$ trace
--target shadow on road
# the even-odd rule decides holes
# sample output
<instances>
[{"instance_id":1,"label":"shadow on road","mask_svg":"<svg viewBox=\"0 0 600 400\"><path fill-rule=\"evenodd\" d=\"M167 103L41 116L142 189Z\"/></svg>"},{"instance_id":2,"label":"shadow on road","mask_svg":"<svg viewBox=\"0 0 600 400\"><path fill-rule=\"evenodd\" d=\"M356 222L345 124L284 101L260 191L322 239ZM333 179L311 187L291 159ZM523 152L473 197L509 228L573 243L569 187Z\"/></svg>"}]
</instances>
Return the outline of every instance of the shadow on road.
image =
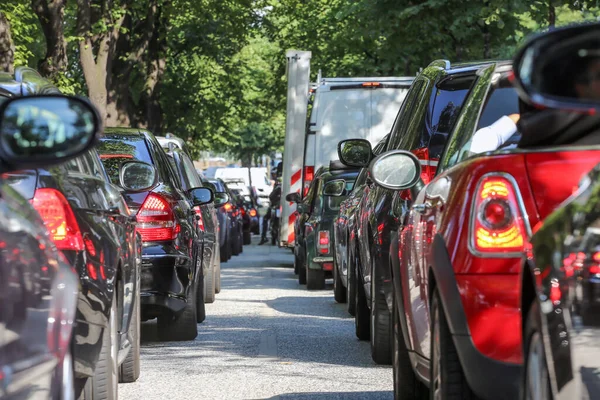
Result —
<instances>
[{"instance_id":1,"label":"shadow on road","mask_svg":"<svg viewBox=\"0 0 600 400\"><path fill-rule=\"evenodd\" d=\"M393 396L393 392L383 391L372 391L370 392L335 392L325 393L321 392L309 393L293 393L283 394L271 397L264 400L307 400L311 399L324 400L364 400L389 399Z\"/></svg>"}]
</instances>

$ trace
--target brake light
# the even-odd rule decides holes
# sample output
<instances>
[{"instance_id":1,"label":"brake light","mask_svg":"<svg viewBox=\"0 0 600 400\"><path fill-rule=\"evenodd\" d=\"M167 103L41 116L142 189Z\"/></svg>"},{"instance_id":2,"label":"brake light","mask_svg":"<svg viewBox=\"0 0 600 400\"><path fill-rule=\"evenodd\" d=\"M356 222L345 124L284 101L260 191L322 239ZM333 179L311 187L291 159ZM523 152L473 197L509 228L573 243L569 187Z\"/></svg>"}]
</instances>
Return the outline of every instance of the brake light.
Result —
<instances>
[{"instance_id":1,"label":"brake light","mask_svg":"<svg viewBox=\"0 0 600 400\"><path fill-rule=\"evenodd\" d=\"M161 196L155 193L150 193L145 200L137 215L137 231L141 234L143 242L152 241L157 241L174 240L177 236L181 228L175 219L173 211L168 201Z\"/></svg>"},{"instance_id":2,"label":"brake light","mask_svg":"<svg viewBox=\"0 0 600 400\"><path fill-rule=\"evenodd\" d=\"M594 275L599 274L600 274L600 266L598 265L591 265L589 269L590 274Z\"/></svg>"},{"instance_id":3,"label":"brake light","mask_svg":"<svg viewBox=\"0 0 600 400\"><path fill-rule=\"evenodd\" d=\"M303 192L303 197L306 196L309 190L310 186L311 183L314 178L314 166L306 166L304 167L303 176L304 185Z\"/></svg>"},{"instance_id":4,"label":"brake light","mask_svg":"<svg viewBox=\"0 0 600 400\"><path fill-rule=\"evenodd\" d=\"M361 85L364 87L377 87L381 86L381 83L379 82L366 82Z\"/></svg>"},{"instance_id":5,"label":"brake light","mask_svg":"<svg viewBox=\"0 0 600 400\"><path fill-rule=\"evenodd\" d=\"M257 211L255 209L251 209L249 213L250 216L252 217L256 217L257 215Z\"/></svg>"},{"instance_id":6,"label":"brake light","mask_svg":"<svg viewBox=\"0 0 600 400\"><path fill-rule=\"evenodd\" d=\"M246 214L246 212L244 208L241 208L241 212L242 216L245 216Z\"/></svg>"},{"instance_id":7,"label":"brake light","mask_svg":"<svg viewBox=\"0 0 600 400\"><path fill-rule=\"evenodd\" d=\"M326 254L329 253L330 241L330 236L329 231L319 231L317 248L318 252L322 254Z\"/></svg>"},{"instance_id":8,"label":"brake light","mask_svg":"<svg viewBox=\"0 0 600 400\"><path fill-rule=\"evenodd\" d=\"M230 212L232 209L232 204L230 203L226 203L224 206L225 210L228 212Z\"/></svg>"},{"instance_id":9,"label":"brake light","mask_svg":"<svg viewBox=\"0 0 600 400\"><path fill-rule=\"evenodd\" d=\"M60 191L50 188L42 188L36 190L31 203L43 220L49 232L51 237L58 249L63 250L83 251L85 249L83 238L73 211L65 197Z\"/></svg>"},{"instance_id":10,"label":"brake light","mask_svg":"<svg viewBox=\"0 0 600 400\"><path fill-rule=\"evenodd\" d=\"M525 250L525 244L527 235L526 226L527 222L517 200L518 190L505 176L488 175L481 180L476 191L471 227L471 236L473 248L476 252L489 255L517 253L521 255Z\"/></svg>"},{"instance_id":11,"label":"brake light","mask_svg":"<svg viewBox=\"0 0 600 400\"><path fill-rule=\"evenodd\" d=\"M197 207L194 207L194 210L198 218L197 217L198 225L199 229L203 232L205 231L205 226L204 224L201 210L199 206L195 206Z\"/></svg>"}]
</instances>

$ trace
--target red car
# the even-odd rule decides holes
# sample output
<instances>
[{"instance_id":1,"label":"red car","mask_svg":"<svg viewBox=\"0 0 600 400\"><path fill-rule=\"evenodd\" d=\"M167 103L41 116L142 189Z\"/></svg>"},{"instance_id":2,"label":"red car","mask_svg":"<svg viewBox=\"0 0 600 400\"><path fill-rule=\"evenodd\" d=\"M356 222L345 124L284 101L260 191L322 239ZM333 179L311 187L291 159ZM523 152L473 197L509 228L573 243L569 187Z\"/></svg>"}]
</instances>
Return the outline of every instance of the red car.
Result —
<instances>
[{"instance_id":1,"label":"red car","mask_svg":"<svg viewBox=\"0 0 600 400\"><path fill-rule=\"evenodd\" d=\"M395 217L407 221L390 250L394 285L393 319L394 331L394 390L397 398L419 398L420 392L433 391L434 398L445 398L454 393L454 398L518 399L523 364L522 329L523 324L520 309L520 276L526 244L535 226L574 191L581 176L600 161L600 148L579 147L526 150L515 148L521 136L518 132L494 152L480 153L474 150L474 133L503 117L520 111L517 93L510 83L512 73L509 65L493 64L481 68L441 159L434 179L426 185L419 181L420 165L417 158L405 151L391 151L378 156L371 164L370 172L375 182L385 188L397 190L396 196L410 196L415 200L409 211Z\"/></svg>"}]
</instances>

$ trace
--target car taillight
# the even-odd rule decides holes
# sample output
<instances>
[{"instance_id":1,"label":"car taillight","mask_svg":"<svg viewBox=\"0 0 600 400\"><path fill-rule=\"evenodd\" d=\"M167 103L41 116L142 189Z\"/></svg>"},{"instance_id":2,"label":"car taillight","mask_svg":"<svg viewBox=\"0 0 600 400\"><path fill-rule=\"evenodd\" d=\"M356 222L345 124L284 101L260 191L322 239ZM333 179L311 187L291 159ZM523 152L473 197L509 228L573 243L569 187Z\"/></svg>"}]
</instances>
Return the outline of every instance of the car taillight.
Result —
<instances>
[{"instance_id":1,"label":"car taillight","mask_svg":"<svg viewBox=\"0 0 600 400\"><path fill-rule=\"evenodd\" d=\"M227 212L230 212L231 211L233 207L231 203L225 203L224 207Z\"/></svg>"},{"instance_id":2,"label":"car taillight","mask_svg":"<svg viewBox=\"0 0 600 400\"><path fill-rule=\"evenodd\" d=\"M241 208L241 215L244 216L246 215L246 212L244 208Z\"/></svg>"},{"instance_id":3,"label":"car taillight","mask_svg":"<svg viewBox=\"0 0 600 400\"><path fill-rule=\"evenodd\" d=\"M41 217L52 238L58 249L63 250L68 250L81 251L85 249L83 238L73 211L65 197L60 191L50 188L41 188L36 190L31 203Z\"/></svg>"},{"instance_id":4,"label":"car taillight","mask_svg":"<svg viewBox=\"0 0 600 400\"><path fill-rule=\"evenodd\" d=\"M205 227L204 224L201 210L199 206L197 206L193 208L195 212L197 217L198 225L199 229L203 232L205 231Z\"/></svg>"},{"instance_id":5,"label":"car taillight","mask_svg":"<svg viewBox=\"0 0 600 400\"><path fill-rule=\"evenodd\" d=\"M429 153L429 148L420 148L412 151L412 153L420 160L421 168L421 178L424 184L428 184L435 176L439 160L437 159L431 159Z\"/></svg>"},{"instance_id":6,"label":"car taillight","mask_svg":"<svg viewBox=\"0 0 600 400\"><path fill-rule=\"evenodd\" d=\"M492 256L512 254L519 256L523 254L528 231L526 229L528 225L524 211L520 207L518 200L519 191L506 176L490 174L481 179L475 193L474 206L472 214L471 230L472 250L479 254Z\"/></svg>"},{"instance_id":7,"label":"car taillight","mask_svg":"<svg viewBox=\"0 0 600 400\"><path fill-rule=\"evenodd\" d=\"M252 217L256 217L257 215L257 211L255 209L251 209L249 212L249 215Z\"/></svg>"},{"instance_id":8,"label":"car taillight","mask_svg":"<svg viewBox=\"0 0 600 400\"><path fill-rule=\"evenodd\" d=\"M141 236L143 241L157 241L174 240L177 236L181 228L175 219L173 211L168 201L158 194L150 193L139 210L137 216L137 229Z\"/></svg>"},{"instance_id":9,"label":"car taillight","mask_svg":"<svg viewBox=\"0 0 600 400\"><path fill-rule=\"evenodd\" d=\"M325 254L329 253L330 241L330 236L329 231L319 231L318 240L317 250L322 254Z\"/></svg>"},{"instance_id":10,"label":"car taillight","mask_svg":"<svg viewBox=\"0 0 600 400\"><path fill-rule=\"evenodd\" d=\"M304 184L303 191L303 198L307 194L311 183L314 178L314 166L305 166L303 172L303 180Z\"/></svg>"}]
</instances>

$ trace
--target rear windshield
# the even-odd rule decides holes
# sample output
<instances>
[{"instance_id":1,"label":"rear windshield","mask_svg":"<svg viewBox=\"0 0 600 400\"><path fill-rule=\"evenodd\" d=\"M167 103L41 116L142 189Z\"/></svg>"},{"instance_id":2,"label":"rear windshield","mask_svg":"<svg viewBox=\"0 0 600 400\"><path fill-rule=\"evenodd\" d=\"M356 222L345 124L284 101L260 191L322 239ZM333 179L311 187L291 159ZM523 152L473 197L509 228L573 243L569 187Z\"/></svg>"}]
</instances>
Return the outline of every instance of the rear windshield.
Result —
<instances>
[{"instance_id":1,"label":"rear windshield","mask_svg":"<svg viewBox=\"0 0 600 400\"><path fill-rule=\"evenodd\" d=\"M140 136L126 136L112 137L108 134L107 137L101 139L101 142L97 148L107 173L112 183L119 185L119 168L122 163L128 161L140 161L153 164L153 161L146 143L144 137Z\"/></svg>"}]
</instances>

